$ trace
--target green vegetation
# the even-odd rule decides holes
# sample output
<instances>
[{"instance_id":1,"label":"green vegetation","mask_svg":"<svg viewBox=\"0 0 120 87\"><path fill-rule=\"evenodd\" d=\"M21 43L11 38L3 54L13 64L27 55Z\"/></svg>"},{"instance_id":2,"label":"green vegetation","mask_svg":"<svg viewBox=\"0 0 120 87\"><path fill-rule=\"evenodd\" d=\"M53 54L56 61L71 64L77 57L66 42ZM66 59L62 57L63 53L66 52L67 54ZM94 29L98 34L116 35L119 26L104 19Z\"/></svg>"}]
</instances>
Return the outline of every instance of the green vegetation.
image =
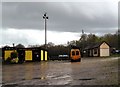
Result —
<instances>
[{"instance_id":1,"label":"green vegetation","mask_svg":"<svg viewBox=\"0 0 120 87\"><path fill-rule=\"evenodd\" d=\"M82 49L83 49L87 46L89 45L90 47L91 44L95 44L100 42L105 41L111 46L111 48L119 49L120 51L120 44L119 46L120 42L120 33L119 35L120 31L117 31L116 34L106 34L102 36L98 36L94 34L87 34L89 35L85 34L82 34L81 38L79 40L75 40L68 42L68 45L75 45L81 48Z\"/></svg>"},{"instance_id":2,"label":"green vegetation","mask_svg":"<svg viewBox=\"0 0 120 87\"><path fill-rule=\"evenodd\" d=\"M112 54L111 57L120 57L120 54Z\"/></svg>"}]
</instances>

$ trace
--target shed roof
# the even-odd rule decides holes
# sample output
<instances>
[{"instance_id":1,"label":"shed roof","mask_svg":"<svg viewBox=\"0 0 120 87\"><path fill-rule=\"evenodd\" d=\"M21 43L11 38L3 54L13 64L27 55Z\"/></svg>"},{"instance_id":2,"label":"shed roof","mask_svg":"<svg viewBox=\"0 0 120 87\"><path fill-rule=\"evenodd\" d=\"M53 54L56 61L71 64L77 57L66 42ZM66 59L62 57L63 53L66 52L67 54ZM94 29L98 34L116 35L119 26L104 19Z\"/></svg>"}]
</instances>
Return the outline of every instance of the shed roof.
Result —
<instances>
[{"instance_id":1,"label":"shed roof","mask_svg":"<svg viewBox=\"0 0 120 87\"><path fill-rule=\"evenodd\" d=\"M89 45L85 47L85 50L96 48L100 47L101 44L105 42L108 46L110 46L106 41L102 41L102 42L94 44Z\"/></svg>"}]
</instances>

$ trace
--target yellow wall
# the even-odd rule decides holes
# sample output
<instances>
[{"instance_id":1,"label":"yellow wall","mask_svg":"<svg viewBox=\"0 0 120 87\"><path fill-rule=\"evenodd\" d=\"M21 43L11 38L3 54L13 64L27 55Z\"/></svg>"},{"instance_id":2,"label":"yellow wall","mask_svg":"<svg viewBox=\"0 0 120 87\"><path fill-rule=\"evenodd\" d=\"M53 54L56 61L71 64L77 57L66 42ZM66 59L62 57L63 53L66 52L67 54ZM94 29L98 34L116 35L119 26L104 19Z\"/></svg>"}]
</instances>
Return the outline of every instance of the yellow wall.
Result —
<instances>
[{"instance_id":1,"label":"yellow wall","mask_svg":"<svg viewBox=\"0 0 120 87\"><path fill-rule=\"evenodd\" d=\"M13 53L13 50L12 50L6 50L4 56L5 60L9 57L10 57L12 51Z\"/></svg>"},{"instance_id":2,"label":"yellow wall","mask_svg":"<svg viewBox=\"0 0 120 87\"><path fill-rule=\"evenodd\" d=\"M44 56L43 55L43 50L41 50L41 59L42 61Z\"/></svg>"},{"instance_id":3,"label":"yellow wall","mask_svg":"<svg viewBox=\"0 0 120 87\"><path fill-rule=\"evenodd\" d=\"M45 62L47 59L47 51L45 51Z\"/></svg>"},{"instance_id":4,"label":"yellow wall","mask_svg":"<svg viewBox=\"0 0 120 87\"><path fill-rule=\"evenodd\" d=\"M31 61L32 59L32 51L30 50L26 50L25 53L25 60L27 61Z\"/></svg>"}]
</instances>

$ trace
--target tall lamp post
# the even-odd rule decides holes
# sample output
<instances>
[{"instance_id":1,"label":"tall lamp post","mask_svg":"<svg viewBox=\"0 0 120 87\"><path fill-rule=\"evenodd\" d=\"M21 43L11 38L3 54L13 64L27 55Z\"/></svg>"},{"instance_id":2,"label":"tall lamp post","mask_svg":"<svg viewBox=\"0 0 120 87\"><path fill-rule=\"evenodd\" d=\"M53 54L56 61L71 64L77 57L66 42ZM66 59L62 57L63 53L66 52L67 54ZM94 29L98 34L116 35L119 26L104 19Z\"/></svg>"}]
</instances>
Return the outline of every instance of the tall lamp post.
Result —
<instances>
[{"instance_id":1,"label":"tall lamp post","mask_svg":"<svg viewBox=\"0 0 120 87\"><path fill-rule=\"evenodd\" d=\"M46 48L48 47L46 46L47 44L47 21L46 21L48 18L47 14L46 12L43 16L43 19L45 19L45 49Z\"/></svg>"}]
</instances>

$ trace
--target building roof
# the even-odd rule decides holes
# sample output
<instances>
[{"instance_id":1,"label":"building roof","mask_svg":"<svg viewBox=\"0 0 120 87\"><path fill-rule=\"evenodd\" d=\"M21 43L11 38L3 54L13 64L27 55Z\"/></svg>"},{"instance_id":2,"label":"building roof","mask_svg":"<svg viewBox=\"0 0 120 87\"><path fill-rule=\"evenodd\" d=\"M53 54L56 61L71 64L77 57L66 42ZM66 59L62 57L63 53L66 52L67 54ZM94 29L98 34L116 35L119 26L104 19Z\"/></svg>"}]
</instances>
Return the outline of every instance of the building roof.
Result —
<instances>
[{"instance_id":1,"label":"building roof","mask_svg":"<svg viewBox=\"0 0 120 87\"><path fill-rule=\"evenodd\" d=\"M85 47L85 50L96 48L100 47L101 44L105 42L108 46L110 46L106 41L102 41L102 42L94 44L89 45Z\"/></svg>"},{"instance_id":2,"label":"building roof","mask_svg":"<svg viewBox=\"0 0 120 87\"><path fill-rule=\"evenodd\" d=\"M47 50L47 49L40 47L32 47L26 48L22 48L10 47L4 47L1 49L6 50L16 50L14 49L19 50Z\"/></svg>"}]
</instances>

